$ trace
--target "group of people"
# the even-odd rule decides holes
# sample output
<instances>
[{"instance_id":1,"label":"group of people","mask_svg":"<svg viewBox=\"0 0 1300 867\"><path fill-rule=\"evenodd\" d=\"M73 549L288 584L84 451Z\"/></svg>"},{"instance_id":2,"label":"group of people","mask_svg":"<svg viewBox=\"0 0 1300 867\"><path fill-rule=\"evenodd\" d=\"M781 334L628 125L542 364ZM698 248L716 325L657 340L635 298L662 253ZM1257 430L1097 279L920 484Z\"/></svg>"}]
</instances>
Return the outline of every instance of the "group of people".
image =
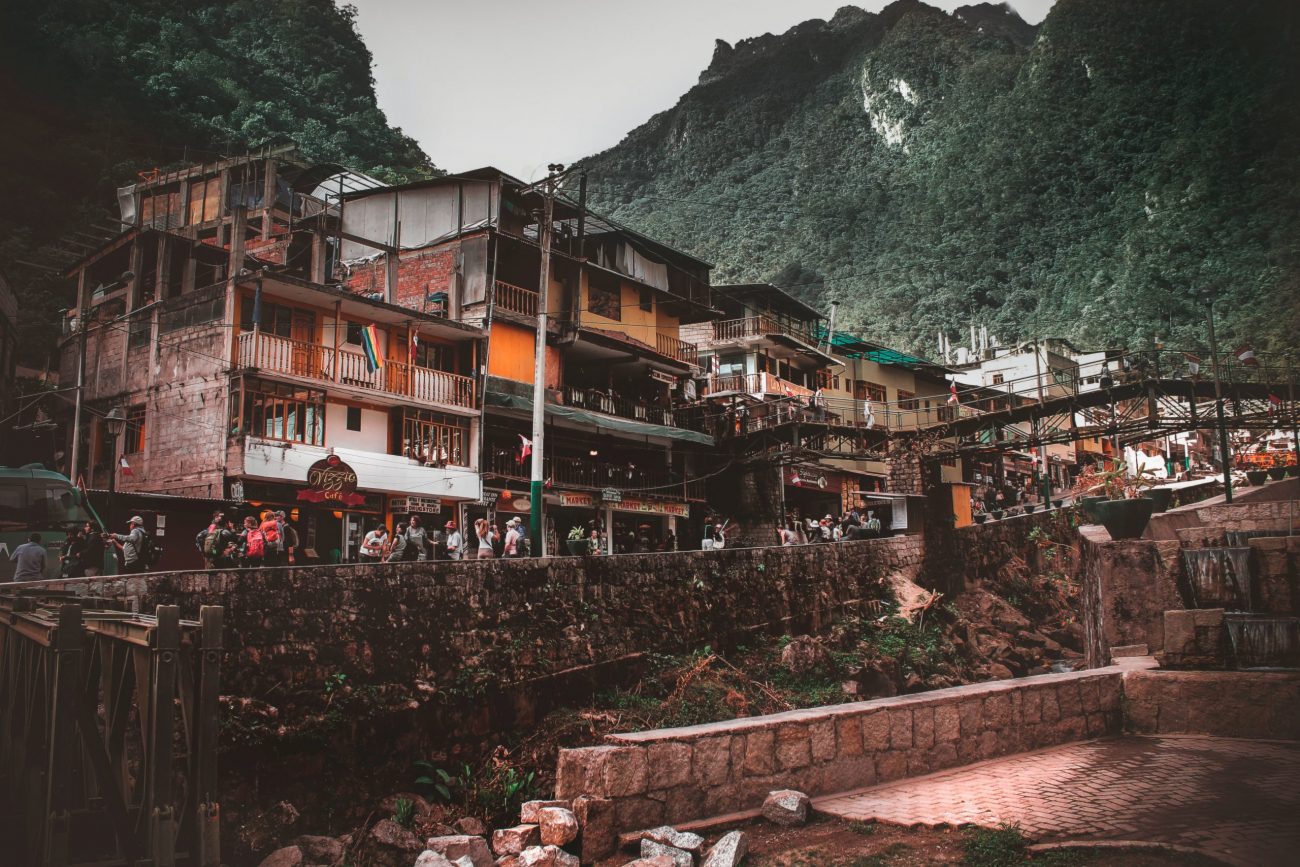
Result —
<instances>
[{"instance_id":1,"label":"group of people","mask_svg":"<svg viewBox=\"0 0 1300 867\"><path fill-rule=\"evenodd\" d=\"M359 561L365 563L416 561L433 561L529 557L528 531L523 521L517 516L508 520L503 531L500 525L481 517L475 521L471 537L466 539L454 520L446 522L441 529L426 530L419 515L412 515L407 522L398 523L392 535L382 523L367 533L360 546Z\"/></svg>"},{"instance_id":2,"label":"group of people","mask_svg":"<svg viewBox=\"0 0 1300 867\"><path fill-rule=\"evenodd\" d=\"M293 565L301 544L298 533L288 520L284 511L265 510L258 515L246 516L237 530L233 519L219 511L214 513L208 526L199 532L195 539L196 546L202 554L207 568L227 568Z\"/></svg>"},{"instance_id":3,"label":"group of people","mask_svg":"<svg viewBox=\"0 0 1300 867\"><path fill-rule=\"evenodd\" d=\"M796 517L788 520L778 533L781 546L792 546L802 544L876 538L883 534L882 524L873 511L867 511L854 507L837 519L829 513L820 520L812 518L801 520Z\"/></svg>"}]
</instances>

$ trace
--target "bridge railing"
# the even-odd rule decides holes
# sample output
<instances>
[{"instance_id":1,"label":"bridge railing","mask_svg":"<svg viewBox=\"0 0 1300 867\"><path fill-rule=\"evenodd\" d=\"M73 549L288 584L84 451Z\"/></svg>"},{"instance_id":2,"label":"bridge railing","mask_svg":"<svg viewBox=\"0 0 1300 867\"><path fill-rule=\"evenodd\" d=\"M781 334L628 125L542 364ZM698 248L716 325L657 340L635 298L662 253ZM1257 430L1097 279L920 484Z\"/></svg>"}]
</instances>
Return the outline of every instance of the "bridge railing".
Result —
<instances>
[{"instance_id":1,"label":"bridge railing","mask_svg":"<svg viewBox=\"0 0 1300 867\"><path fill-rule=\"evenodd\" d=\"M177 606L158 606L153 616L82 606L95 600L52 592L41 595L0 595L0 817L10 831L6 863L39 865L176 864L220 867L217 767L222 608L203 606L198 622L181 620Z\"/></svg>"}]
</instances>

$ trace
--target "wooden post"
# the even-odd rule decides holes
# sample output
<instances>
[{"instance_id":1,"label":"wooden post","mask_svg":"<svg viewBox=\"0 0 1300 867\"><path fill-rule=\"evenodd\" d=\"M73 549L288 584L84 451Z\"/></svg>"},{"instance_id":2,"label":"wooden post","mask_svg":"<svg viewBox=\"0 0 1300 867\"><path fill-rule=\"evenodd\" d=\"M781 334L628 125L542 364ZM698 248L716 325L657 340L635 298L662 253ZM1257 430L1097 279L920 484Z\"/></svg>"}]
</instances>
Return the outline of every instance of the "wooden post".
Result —
<instances>
[{"instance_id":1,"label":"wooden post","mask_svg":"<svg viewBox=\"0 0 1300 867\"><path fill-rule=\"evenodd\" d=\"M336 301L334 324L332 369L332 378L334 382L339 382L340 366L340 329L345 327L341 318L341 301Z\"/></svg>"}]
</instances>

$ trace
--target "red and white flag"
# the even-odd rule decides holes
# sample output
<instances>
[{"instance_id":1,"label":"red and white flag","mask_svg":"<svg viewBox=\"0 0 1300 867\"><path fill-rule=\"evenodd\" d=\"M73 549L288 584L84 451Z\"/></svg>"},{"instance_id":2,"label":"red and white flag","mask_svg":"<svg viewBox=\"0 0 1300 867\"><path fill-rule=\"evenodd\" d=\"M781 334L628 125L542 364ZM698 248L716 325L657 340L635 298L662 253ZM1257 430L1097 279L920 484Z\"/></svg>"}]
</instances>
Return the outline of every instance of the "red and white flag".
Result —
<instances>
[{"instance_id":1,"label":"red and white flag","mask_svg":"<svg viewBox=\"0 0 1300 867\"><path fill-rule=\"evenodd\" d=\"M1258 367L1258 362L1254 350L1249 344L1243 344L1233 351L1239 361L1245 366Z\"/></svg>"},{"instance_id":2,"label":"red and white flag","mask_svg":"<svg viewBox=\"0 0 1300 867\"><path fill-rule=\"evenodd\" d=\"M522 464L523 461L528 459L532 451L532 441L520 433L519 437L521 441L520 454L519 460Z\"/></svg>"},{"instance_id":3,"label":"red and white flag","mask_svg":"<svg viewBox=\"0 0 1300 867\"><path fill-rule=\"evenodd\" d=\"M127 477L133 476L133 471L128 462L127 458L124 456L120 458L120 472L122 476Z\"/></svg>"},{"instance_id":4,"label":"red and white flag","mask_svg":"<svg viewBox=\"0 0 1300 867\"><path fill-rule=\"evenodd\" d=\"M1279 396L1271 392L1268 395L1269 408L1268 411L1269 415L1274 415L1282 405L1283 401Z\"/></svg>"},{"instance_id":5,"label":"red and white flag","mask_svg":"<svg viewBox=\"0 0 1300 867\"><path fill-rule=\"evenodd\" d=\"M950 396L947 403L958 403L959 399L957 386L955 382L950 383Z\"/></svg>"}]
</instances>

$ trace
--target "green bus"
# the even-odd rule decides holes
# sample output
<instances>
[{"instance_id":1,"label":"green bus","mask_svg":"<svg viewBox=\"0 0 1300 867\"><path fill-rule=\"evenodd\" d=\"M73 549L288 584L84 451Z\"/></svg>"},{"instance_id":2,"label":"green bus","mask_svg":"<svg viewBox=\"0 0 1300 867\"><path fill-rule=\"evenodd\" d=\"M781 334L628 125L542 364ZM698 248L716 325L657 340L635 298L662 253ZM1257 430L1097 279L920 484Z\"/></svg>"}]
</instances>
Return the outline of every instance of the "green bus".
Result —
<instances>
[{"instance_id":1,"label":"green bus","mask_svg":"<svg viewBox=\"0 0 1300 867\"><path fill-rule=\"evenodd\" d=\"M82 493L63 475L46 469L39 464L29 464L18 468L0 467L0 583L13 581L16 565L9 557L17 546L27 541L32 533L39 533L47 554L46 579L60 578L60 558L68 530L81 528L88 521L103 531L103 524ZM106 550L105 572L116 572L115 564L109 565L112 548L111 544Z\"/></svg>"}]
</instances>

